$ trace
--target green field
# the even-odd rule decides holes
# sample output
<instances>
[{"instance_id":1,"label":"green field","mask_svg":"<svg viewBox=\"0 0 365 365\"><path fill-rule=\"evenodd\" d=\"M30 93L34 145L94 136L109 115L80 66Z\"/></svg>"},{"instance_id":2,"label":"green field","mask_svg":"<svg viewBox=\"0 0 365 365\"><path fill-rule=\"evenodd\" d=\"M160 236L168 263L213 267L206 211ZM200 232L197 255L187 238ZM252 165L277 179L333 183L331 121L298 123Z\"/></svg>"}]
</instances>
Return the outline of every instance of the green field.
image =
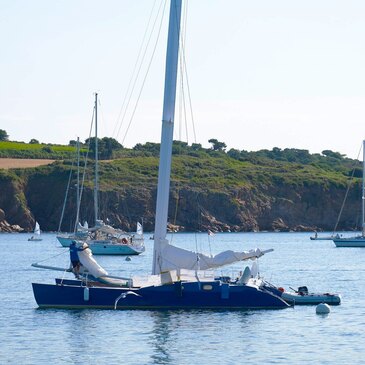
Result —
<instances>
[{"instance_id":1,"label":"green field","mask_svg":"<svg viewBox=\"0 0 365 365\"><path fill-rule=\"evenodd\" d=\"M20 142L6 141L0 141L0 158L19 158L42 159L60 159L73 158L76 153L76 148L72 146L59 145L45 144L32 144Z\"/></svg>"}]
</instances>

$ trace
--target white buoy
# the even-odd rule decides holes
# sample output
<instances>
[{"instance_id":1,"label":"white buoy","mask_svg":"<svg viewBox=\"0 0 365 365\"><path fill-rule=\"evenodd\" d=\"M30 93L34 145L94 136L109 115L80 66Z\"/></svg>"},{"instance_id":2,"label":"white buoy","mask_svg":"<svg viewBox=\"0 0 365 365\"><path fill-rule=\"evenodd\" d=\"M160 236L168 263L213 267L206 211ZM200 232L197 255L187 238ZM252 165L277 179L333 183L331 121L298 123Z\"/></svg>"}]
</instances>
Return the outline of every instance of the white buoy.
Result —
<instances>
[{"instance_id":1,"label":"white buoy","mask_svg":"<svg viewBox=\"0 0 365 365\"><path fill-rule=\"evenodd\" d=\"M128 255L125 260L127 261L131 261L131 259Z\"/></svg>"},{"instance_id":2,"label":"white buoy","mask_svg":"<svg viewBox=\"0 0 365 365\"><path fill-rule=\"evenodd\" d=\"M324 303L321 303L317 305L316 309L316 313L319 314L329 314L331 309L329 305Z\"/></svg>"}]
</instances>

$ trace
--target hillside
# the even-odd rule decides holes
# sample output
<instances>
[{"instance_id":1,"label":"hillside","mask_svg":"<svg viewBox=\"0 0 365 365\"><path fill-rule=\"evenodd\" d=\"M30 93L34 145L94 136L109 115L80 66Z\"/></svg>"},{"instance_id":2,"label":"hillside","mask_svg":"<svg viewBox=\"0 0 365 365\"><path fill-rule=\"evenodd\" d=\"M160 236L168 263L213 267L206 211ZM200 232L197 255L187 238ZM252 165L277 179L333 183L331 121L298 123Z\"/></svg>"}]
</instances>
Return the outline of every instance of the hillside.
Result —
<instances>
[{"instance_id":1,"label":"hillside","mask_svg":"<svg viewBox=\"0 0 365 365\"><path fill-rule=\"evenodd\" d=\"M360 162L349 159L336 152L325 151L321 154L310 154L305 150L289 149L281 150L277 148L252 152L233 150L225 152L223 147L214 143L212 149L205 149L196 143L191 146L181 142L174 142L169 222L182 230L195 231L213 230L220 231L247 231L278 230L283 231L332 230L336 222L351 174L355 174L339 227L341 229L358 229L360 215L360 179L362 172ZM136 221L143 218L145 230L153 230L158 168L159 145L152 143L137 145L132 149L120 148L113 151L113 160L100 161L100 204L101 218L113 225L128 230L134 230ZM18 225L26 230L32 229L36 217L43 230L57 230L70 171L73 170L70 197L67 202L63 230L68 231L72 229L75 215L75 197L76 169L69 158L46 166L24 169L0 170L0 208L5 214L4 219L11 225ZM93 213L92 189L93 183L92 160L88 160L87 171L81 209L81 220L93 223Z\"/></svg>"}]
</instances>

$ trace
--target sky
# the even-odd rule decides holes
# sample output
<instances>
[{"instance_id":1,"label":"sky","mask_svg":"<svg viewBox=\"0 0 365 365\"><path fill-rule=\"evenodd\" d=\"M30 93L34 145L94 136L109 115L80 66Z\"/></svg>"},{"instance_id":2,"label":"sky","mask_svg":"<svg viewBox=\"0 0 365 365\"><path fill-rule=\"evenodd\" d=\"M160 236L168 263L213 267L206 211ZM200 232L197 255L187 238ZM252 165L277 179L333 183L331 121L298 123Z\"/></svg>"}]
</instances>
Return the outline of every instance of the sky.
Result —
<instances>
[{"instance_id":1,"label":"sky","mask_svg":"<svg viewBox=\"0 0 365 365\"><path fill-rule=\"evenodd\" d=\"M365 134L365 2L361 0L310 0L304 1L282 0L191 0L184 2L184 54L188 83L184 85L186 109L191 104L195 133L190 116L185 127L180 105L176 108L175 138L209 147L208 139L214 138L226 143L228 148L251 151L276 147L307 149L313 154L329 149L356 159ZM0 0L0 129L5 129L12 140L29 142L33 137L44 143L66 144L79 136L82 141L89 137L95 91L99 96L99 112L98 135L116 138L127 148L139 143L160 141L168 13L169 3L161 0L31 0ZM129 85L133 85L133 74L140 69L133 93L127 93ZM127 112L123 111L124 100L129 100ZM137 55L144 55L144 60L141 64Z\"/></svg>"}]
</instances>

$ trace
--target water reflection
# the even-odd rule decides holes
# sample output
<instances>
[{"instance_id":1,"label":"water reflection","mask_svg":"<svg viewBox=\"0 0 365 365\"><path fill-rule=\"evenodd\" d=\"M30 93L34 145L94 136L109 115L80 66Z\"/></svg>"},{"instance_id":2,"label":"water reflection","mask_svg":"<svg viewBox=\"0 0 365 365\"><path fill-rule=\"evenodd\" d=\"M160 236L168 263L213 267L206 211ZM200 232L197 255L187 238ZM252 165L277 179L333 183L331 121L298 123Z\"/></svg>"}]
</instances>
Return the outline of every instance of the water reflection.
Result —
<instances>
[{"instance_id":1,"label":"water reflection","mask_svg":"<svg viewBox=\"0 0 365 365\"><path fill-rule=\"evenodd\" d=\"M152 363L161 365L172 364L171 353L170 355L171 347L170 349L171 335L172 330L171 325L171 320L172 312L168 311L155 311L150 313L153 320L153 327L151 345L153 349L153 354L151 355Z\"/></svg>"}]
</instances>

